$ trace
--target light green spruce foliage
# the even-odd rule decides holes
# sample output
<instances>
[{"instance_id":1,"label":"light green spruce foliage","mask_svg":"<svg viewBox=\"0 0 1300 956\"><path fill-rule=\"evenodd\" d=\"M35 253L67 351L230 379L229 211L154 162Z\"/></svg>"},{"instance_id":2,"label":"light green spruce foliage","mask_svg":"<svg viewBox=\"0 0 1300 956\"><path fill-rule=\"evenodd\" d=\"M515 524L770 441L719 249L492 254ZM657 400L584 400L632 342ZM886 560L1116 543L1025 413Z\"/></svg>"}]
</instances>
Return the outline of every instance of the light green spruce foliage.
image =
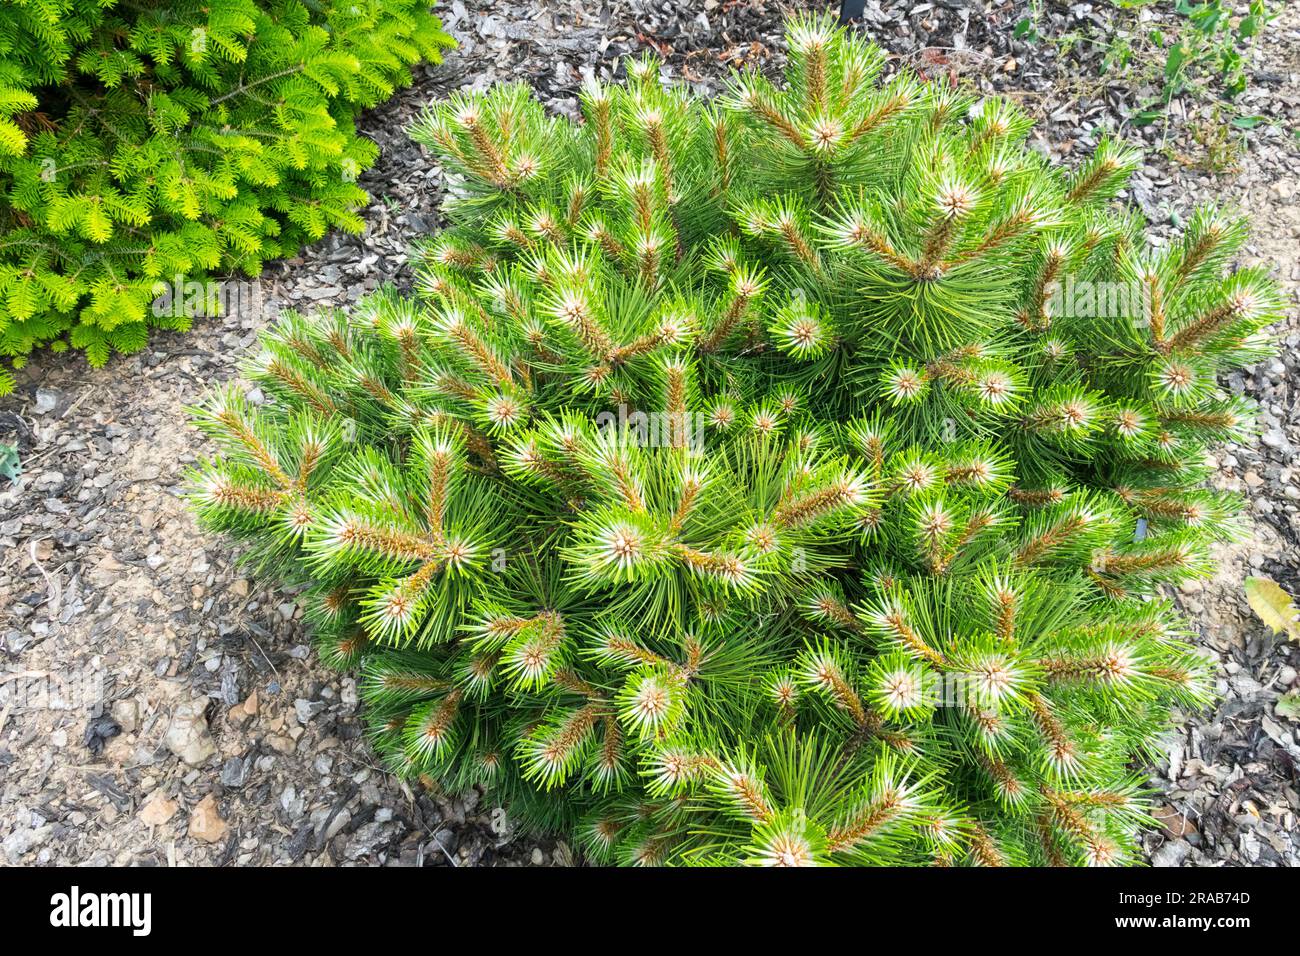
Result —
<instances>
[{"instance_id":1,"label":"light green spruce foliage","mask_svg":"<svg viewBox=\"0 0 1300 956\"><path fill-rule=\"evenodd\" d=\"M1098 864L1130 862L1147 817L1139 768L1172 714L1207 701L1209 668L1158 587L1204 573L1208 544L1228 533L1237 502L1203 487L1207 444L1244 435L1251 410L1216 388L1216 373L1260 357L1279 298L1259 271L1224 272L1243 236L1240 221L1202 211L1177 242L1152 250L1134 214L1112 203L1138 157L1111 141L1071 173L1022 145L1030 124L1011 104L902 76L880 83L881 52L819 19L796 19L789 27L789 67L783 87L746 73L715 103L663 82L653 59L630 63L626 84L585 87L582 124L551 116L518 85L433 106L412 131L453 173L450 226L423 247L418 299L376 293L351 312L283 317L248 372L269 399L255 408L231 387L198 413L223 452L192 475L194 503L205 525L243 538L250 558L299 586L326 661L358 669L376 744L396 770L453 790L479 785L528 825L577 834L592 860L647 864Z\"/></svg>"},{"instance_id":2,"label":"light green spruce foliage","mask_svg":"<svg viewBox=\"0 0 1300 956\"><path fill-rule=\"evenodd\" d=\"M425 0L92 0L11 0L0 5L0 353L17 366L40 344L84 349L93 365L144 346L149 327L186 327L194 309L153 309L161 289L200 279L209 271L258 273L264 260L288 254L332 227L360 230L359 208L367 199L355 178L376 158L377 148L353 129L356 111L386 99L421 60L437 61L451 42ZM12 374L0 367L0 394L12 387Z\"/></svg>"}]
</instances>

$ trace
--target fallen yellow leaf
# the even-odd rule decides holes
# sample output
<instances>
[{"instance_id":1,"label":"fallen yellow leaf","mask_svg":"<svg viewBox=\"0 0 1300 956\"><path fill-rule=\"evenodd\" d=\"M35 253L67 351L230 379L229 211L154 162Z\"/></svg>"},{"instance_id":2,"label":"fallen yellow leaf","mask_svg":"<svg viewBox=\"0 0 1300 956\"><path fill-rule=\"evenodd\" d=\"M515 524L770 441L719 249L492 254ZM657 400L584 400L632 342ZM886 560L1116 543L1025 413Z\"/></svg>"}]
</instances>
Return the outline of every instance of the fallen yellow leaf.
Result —
<instances>
[{"instance_id":1,"label":"fallen yellow leaf","mask_svg":"<svg viewBox=\"0 0 1300 956\"><path fill-rule=\"evenodd\" d=\"M1276 634L1285 632L1290 639L1300 641L1300 611L1296 607L1290 595L1275 582L1267 577L1251 577L1245 580L1244 588L1248 603L1257 616Z\"/></svg>"}]
</instances>

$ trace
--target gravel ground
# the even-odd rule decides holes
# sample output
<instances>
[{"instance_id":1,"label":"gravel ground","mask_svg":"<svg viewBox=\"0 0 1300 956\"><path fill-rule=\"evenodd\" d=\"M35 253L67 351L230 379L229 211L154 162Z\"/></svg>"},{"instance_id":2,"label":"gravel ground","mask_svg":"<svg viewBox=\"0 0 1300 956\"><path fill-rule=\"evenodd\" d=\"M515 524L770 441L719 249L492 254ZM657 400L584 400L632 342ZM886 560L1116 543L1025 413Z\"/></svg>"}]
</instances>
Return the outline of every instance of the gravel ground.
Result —
<instances>
[{"instance_id":1,"label":"gravel ground","mask_svg":"<svg viewBox=\"0 0 1300 956\"><path fill-rule=\"evenodd\" d=\"M0 862L36 864L569 865L575 858L568 845L512 832L508 818L473 795L454 797L410 788L383 772L361 734L354 682L323 668L311 653L291 596L244 577L224 543L198 533L179 496L184 469L205 449L183 412L215 383L234 377L258 330L282 308L348 303L383 282L410 283L403 252L409 241L437 227L443 175L401 131L424 103L451 90L524 77L553 109L572 113L584 72L607 73L621 55L651 46L667 58L673 72L708 92L733 65L779 68L781 5L761 0L614 2L456 0L441 11L462 47L361 123L383 149L379 163L361 179L373 197L361 237L334 235L240 287L239 308L184 335L158 335L145 352L91 371L76 357L37 355L13 396L0 402L0 438L20 445L24 477L0 495ZM1252 534L1220 552L1217 575L1177 594L1204 643L1221 661L1219 707L1190 716L1151 772L1165 826L1147 839L1156 865L1290 865L1300 862L1297 723L1276 712L1276 699L1297 683L1300 647L1274 638L1252 616L1240 592L1244 575L1263 572L1300 594L1300 471L1291 465L1300 436L1297 290L1300 286L1300 152L1300 8L1285 9L1253 63L1242 110L1278 121L1252 130L1241 154L1223 150L1225 121L1210 95L1173 102L1169 122L1134 130L1123 119L1156 90L1149 79L1104 68L1104 49L1085 37L1138 29L1140 17L1169 20L1168 2L1140 11L1115 11L1108 5L1045 3L1033 44L1011 39L1026 3L966 0L867 3L864 28L904 66L960 78L1016 98L1041 120L1035 143L1064 161L1076 161L1107 128L1144 140L1153 153L1130 191L1162 238L1198 203L1219 200L1250 211L1254 238L1243 261L1269 264L1286 285L1290 306L1279 356L1225 383L1262 402L1262 443L1217 454L1220 484L1246 494Z\"/></svg>"}]
</instances>

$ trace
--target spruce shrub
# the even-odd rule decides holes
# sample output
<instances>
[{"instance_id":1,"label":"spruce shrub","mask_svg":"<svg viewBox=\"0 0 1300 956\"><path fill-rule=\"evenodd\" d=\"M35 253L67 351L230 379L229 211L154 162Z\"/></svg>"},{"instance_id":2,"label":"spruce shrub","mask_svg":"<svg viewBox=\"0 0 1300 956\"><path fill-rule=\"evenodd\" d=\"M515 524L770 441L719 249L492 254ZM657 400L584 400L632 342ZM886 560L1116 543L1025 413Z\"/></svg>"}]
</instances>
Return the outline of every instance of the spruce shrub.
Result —
<instances>
[{"instance_id":1,"label":"spruce shrub","mask_svg":"<svg viewBox=\"0 0 1300 956\"><path fill-rule=\"evenodd\" d=\"M187 327L194 309L152 309L160 289L219 270L257 275L264 260L287 255L333 226L359 231L363 224L356 211L368 198L354 180L377 156L375 144L355 134L353 116L411 80L408 67L423 60L437 61L451 42L425 0L131 0L16 0L0 5L0 352L18 367L37 345L84 348L92 365L145 346L149 327ZM12 374L0 368L0 395L13 386Z\"/></svg>"},{"instance_id":2,"label":"spruce shrub","mask_svg":"<svg viewBox=\"0 0 1300 956\"><path fill-rule=\"evenodd\" d=\"M790 21L785 85L745 73L714 103L662 82L653 58L630 63L625 85L587 85L581 124L549 115L519 84L433 106L412 129L454 175L448 227L421 247L417 299L386 290L343 312L283 316L247 372L268 398L255 407L231 386L196 413L223 451L192 475L193 503L205 526L241 537L249 559L298 586L325 661L358 670L376 746L396 771L454 791L479 785L528 825L578 835L592 860L647 864L1111 864L1131 861L1147 816L1140 770L1174 715L1210 699L1210 666L1159 587L1205 573L1208 545L1231 532L1238 502L1205 486L1207 445L1246 434L1251 409L1218 390L1216 374L1261 356L1279 297L1260 271L1226 269L1243 238L1242 222L1211 210L1196 214L1178 241L1152 249L1134 212L1112 202L1139 157L1108 140L1077 170L1063 171L1023 144L1031 124L1011 103L903 75L878 83L882 53L820 18Z\"/></svg>"}]
</instances>

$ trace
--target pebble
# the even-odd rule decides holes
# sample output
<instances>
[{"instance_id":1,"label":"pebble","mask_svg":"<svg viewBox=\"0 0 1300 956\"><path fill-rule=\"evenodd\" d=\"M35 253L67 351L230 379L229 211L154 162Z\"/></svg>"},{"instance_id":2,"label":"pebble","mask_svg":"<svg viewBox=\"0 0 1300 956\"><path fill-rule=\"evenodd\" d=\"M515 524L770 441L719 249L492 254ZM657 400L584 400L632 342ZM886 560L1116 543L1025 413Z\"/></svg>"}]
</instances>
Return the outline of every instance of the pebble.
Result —
<instances>
[{"instance_id":1,"label":"pebble","mask_svg":"<svg viewBox=\"0 0 1300 956\"><path fill-rule=\"evenodd\" d=\"M142 823L152 827L164 825L173 818L178 809L178 804L169 798L159 789L153 793L141 809L138 816Z\"/></svg>"},{"instance_id":2,"label":"pebble","mask_svg":"<svg viewBox=\"0 0 1300 956\"><path fill-rule=\"evenodd\" d=\"M173 754L190 766L200 766L218 752L205 717L206 699L197 699L177 706L165 737L165 744Z\"/></svg>"},{"instance_id":3,"label":"pebble","mask_svg":"<svg viewBox=\"0 0 1300 956\"><path fill-rule=\"evenodd\" d=\"M214 795L209 793L191 811L187 833L193 839L207 843L216 843L222 840L228 831L228 825L221 816Z\"/></svg>"},{"instance_id":4,"label":"pebble","mask_svg":"<svg viewBox=\"0 0 1300 956\"><path fill-rule=\"evenodd\" d=\"M1164 844L1153 853L1151 860L1152 865L1156 867L1176 867L1181 865L1191 851L1191 845L1184 840L1172 840Z\"/></svg>"}]
</instances>

